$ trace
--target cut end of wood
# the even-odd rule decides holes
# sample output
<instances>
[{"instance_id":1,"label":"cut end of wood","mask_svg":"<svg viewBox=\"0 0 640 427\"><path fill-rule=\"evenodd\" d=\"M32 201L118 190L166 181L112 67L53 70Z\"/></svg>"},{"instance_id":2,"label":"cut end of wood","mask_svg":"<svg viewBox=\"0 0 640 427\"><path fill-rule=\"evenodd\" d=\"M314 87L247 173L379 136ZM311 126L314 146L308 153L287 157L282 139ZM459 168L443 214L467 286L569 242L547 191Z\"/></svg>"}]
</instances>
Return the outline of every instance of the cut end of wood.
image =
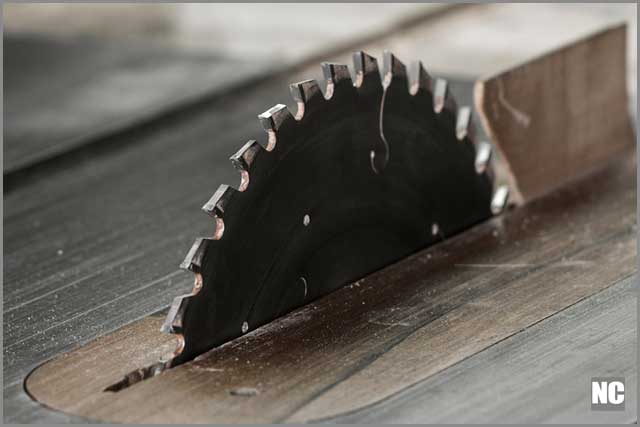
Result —
<instances>
[{"instance_id":1,"label":"cut end of wood","mask_svg":"<svg viewBox=\"0 0 640 427\"><path fill-rule=\"evenodd\" d=\"M481 121L497 150L496 182L510 186L512 203L521 204L548 193L572 180L579 178L610 163L613 159L633 150L635 139L628 110L628 97L626 85L626 24L621 24L604 30L513 68L477 82L474 89L475 104Z\"/></svg>"}]
</instances>

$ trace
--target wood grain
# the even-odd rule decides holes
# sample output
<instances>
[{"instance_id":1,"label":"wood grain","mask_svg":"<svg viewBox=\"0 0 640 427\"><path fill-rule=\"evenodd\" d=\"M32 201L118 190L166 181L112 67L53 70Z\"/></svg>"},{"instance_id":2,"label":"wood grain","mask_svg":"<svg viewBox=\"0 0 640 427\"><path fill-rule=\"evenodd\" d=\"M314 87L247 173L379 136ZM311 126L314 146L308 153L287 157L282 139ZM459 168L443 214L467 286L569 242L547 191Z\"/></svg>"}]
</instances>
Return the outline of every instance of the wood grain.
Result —
<instances>
[{"instance_id":1,"label":"wood grain","mask_svg":"<svg viewBox=\"0 0 640 427\"><path fill-rule=\"evenodd\" d=\"M538 58L478 82L475 90L476 104L480 117L506 168L513 202L520 204L548 192L568 181L581 176L608 163L614 155L624 155L636 142L629 115L626 81L626 25L620 25L603 31Z\"/></svg>"},{"instance_id":2,"label":"wood grain","mask_svg":"<svg viewBox=\"0 0 640 427\"><path fill-rule=\"evenodd\" d=\"M337 415L373 404L442 371L612 285L634 274L635 244L635 162L631 158L574 185L479 226L338 291L197 359L116 393L90 393L120 379L103 377L99 354L89 364L78 359L75 353L44 365L30 376L26 386L34 397L50 407L101 420L129 422L198 422L215 423L242 422L307 421ZM239 388L253 388L257 394L249 397L232 394ZM92 347L92 353L112 354L112 347ZM120 369L124 373L138 367L128 363ZM55 380L50 377L64 371L70 374Z\"/></svg>"},{"instance_id":3,"label":"wood grain","mask_svg":"<svg viewBox=\"0 0 640 427\"><path fill-rule=\"evenodd\" d=\"M637 276L625 280L572 306L545 320L379 403L340 417L321 420L333 423L484 423L488 424L511 423L541 424L546 423L597 423L601 424L634 423L637 418L637 303L638 281ZM625 377L625 411L591 411L590 376L605 375Z\"/></svg>"}]
</instances>

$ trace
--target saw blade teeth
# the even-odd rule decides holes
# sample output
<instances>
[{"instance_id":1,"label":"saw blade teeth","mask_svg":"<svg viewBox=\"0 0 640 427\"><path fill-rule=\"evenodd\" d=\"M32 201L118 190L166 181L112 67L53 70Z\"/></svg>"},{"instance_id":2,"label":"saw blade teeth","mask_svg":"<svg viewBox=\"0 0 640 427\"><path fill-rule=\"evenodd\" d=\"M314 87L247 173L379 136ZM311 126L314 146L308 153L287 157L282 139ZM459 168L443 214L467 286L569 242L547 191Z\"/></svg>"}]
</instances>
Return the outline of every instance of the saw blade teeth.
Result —
<instances>
[{"instance_id":1,"label":"saw blade teeth","mask_svg":"<svg viewBox=\"0 0 640 427\"><path fill-rule=\"evenodd\" d=\"M472 124L471 117L471 108L467 106L463 106L458 109L456 120L456 136L458 140L462 141L467 137L472 138L473 134Z\"/></svg>"},{"instance_id":2,"label":"saw blade teeth","mask_svg":"<svg viewBox=\"0 0 640 427\"><path fill-rule=\"evenodd\" d=\"M434 96L434 111L437 113L441 113L444 108L446 99L448 95L448 84L446 80L439 78L435 81Z\"/></svg>"},{"instance_id":3,"label":"saw blade teeth","mask_svg":"<svg viewBox=\"0 0 640 427\"><path fill-rule=\"evenodd\" d=\"M457 104L453 96L450 91L448 82L445 79L437 78L434 87L434 110L436 113L440 113L444 110L448 111L455 114L457 109Z\"/></svg>"},{"instance_id":4,"label":"saw blade teeth","mask_svg":"<svg viewBox=\"0 0 640 427\"><path fill-rule=\"evenodd\" d=\"M289 120L295 120L286 105L278 104L258 116L259 119L263 127L268 134L268 141L266 147L263 147L268 151L272 151L276 146L278 130Z\"/></svg>"},{"instance_id":5,"label":"saw blade teeth","mask_svg":"<svg viewBox=\"0 0 640 427\"><path fill-rule=\"evenodd\" d=\"M234 154L230 158L230 160L235 169L238 170L241 175L241 181L237 191L242 192L246 190L250 181L250 169L258 153L263 148L254 140L250 140Z\"/></svg>"},{"instance_id":6,"label":"saw blade teeth","mask_svg":"<svg viewBox=\"0 0 640 427\"><path fill-rule=\"evenodd\" d=\"M202 266L203 259L207 249L210 240L205 238L197 238L187 254L180 267L194 272L194 282L193 287L190 293L174 298L161 329L161 332L175 334L179 335L177 345L174 351L174 357L180 354L184 348L185 342L182 334L184 314L192 298L199 293L203 285L203 277L200 271Z\"/></svg>"},{"instance_id":7,"label":"saw blade teeth","mask_svg":"<svg viewBox=\"0 0 640 427\"><path fill-rule=\"evenodd\" d=\"M285 310L294 309L301 296L305 299L318 296L328 288L319 280L317 284L312 276L300 277L298 292L284 295L283 288L275 288L283 298L274 300L266 280L286 287L289 275L300 267L277 259L279 248L288 242L286 234L272 238L274 226L280 227L280 217L288 224L289 212L298 225L313 233L315 209L303 198L293 213L290 200L279 193L268 194L274 188L293 194L296 187L290 184L292 167L298 168L311 158L325 163L355 151L345 167L358 171L357 181L372 183L411 178L425 167L422 162L408 163L406 159L432 159L436 172L443 171L435 183L430 172L405 194L411 201L415 199L419 209L428 208L421 197L432 187L439 192L452 181L444 172L461 173L454 190L474 196L469 201L470 215L457 200L430 213L440 222L428 222L426 231L422 215L416 215L426 245L458 226L469 226L493 213L498 214L507 204L508 189L501 187L496 190L491 175L490 151L481 146L474 152L474 144L466 144L473 130L471 112L467 106L458 110L445 79L433 79L418 60L410 70L388 50L384 52L381 75L376 58L361 51L353 54L353 79L346 65L322 63L326 92L316 80L306 80L290 85L289 90L299 109L294 116L285 104L277 104L257 117L268 135L268 141L249 140L229 159L241 175L239 189L222 184L201 209L215 219L216 230L213 236L196 239L180 266L196 275L191 293L174 299L161 330L177 335L178 345L167 366L175 366L193 359L203 352L258 327L272 316L282 314L283 310L270 304L274 301ZM295 182L304 191L326 189L326 204L332 203L332 197L350 177L339 176L328 182L314 179L316 174L308 174L308 181ZM236 214L249 209L265 213L267 239L256 239L255 229L246 226ZM395 144L398 139L397 167L392 164L388 176L372 177L368 167L362 168L368 147L371 168L375 174L383 174ZM398 193L386 187L383 193L371 189L358 203L379 203ZM433 157L434 148L421 144L423 134L438 143L435 148L448 150L443 156ZM248 268L247 259L259 257L268 252L272 258ZM380 252L386 259L397 258L401 249L392 248L387 252ZM246 244L252 239L265 244L248 252ZM455 209L466 214L448 221L446 215ZM335 147L313 143L320 138L334 142ZM270 280L274 264L277 268L278 280ZM238 270L249 274L238 281ZM476 176L470 164L475 161L475 171L484 176ZM455 144L456 138L465 140L465 144ZM225 220L227 224L226 238L219 242L225 232ZM233 293L224 290L240 286ZM342 142L349 144L344 152ZM385 121L389 130L385 137Z\"/></svg>"},{"instance_id":8,"label":"saw blade teeth","mask_svg":"<svg viewBox=\"0 0 640 427\"><path fill-rule=\"evenodd\" d=\"M182 332L183 316L189 300L192 296L191 294L175 297L168 312L164 322L160 330L165 333L178 334Z\"/></svg>"},{"instance_id":9,"label":"saw blade teeth","mask_svg":"<svg viewBox=\"0 0 640 427\"><path fill-rule=\"evenodd\" d=\"M362 51L354 52L352 56L355 73L355 81L354 83L357 88L365 89L369 87L376 87L380 86L381 82L379 71L376 58L369 55Z\"/></svg>"},{"instance_id":10,"label":"saw blade teeth","mask_svg":"<svg viewBox=\"0 0 640 427\"><path fill-rule=\"evenodd\" d=\"M490 160L492 152L492 148L490 144L485 141L481 141L478 145L476 153L475 162L475 168L477 173L480 174L484 173L487 169L488 164Z\"/></svg>"},{"instance_id":11,"label":"saw blade teeth","mask_svg":"<svg viewBox=\"0 0 640 427\"><path fill-rule=\"evenodd\" d=\"M328 63L326 62L321 64L322 70L326 85L325 98L328 100L332 98L336 87L344 84L353 85L348 67L342 64Z\"/></svg>"},{"instance_id":12,"label":"saw blade teeth","mask_svg":"<svg viewBox=\"0 0 640 427\"><path fill-rule=\"evenodd\" d=\"M197 238L192 245L180 266L180 268L194 272L198 274L202 265L202 261L207 249L210 239L204 238Z\"/></svg>"},{"instance_id":13,"label":"saw blade teeth","mask_svg":"<svg viewBox=\"0 0 640 427\"><path fill-rule=\"evenodd\" d=\"M509 188L505 185L501 185L503 186L498 187L493 196L491 203L491 210L494 215L497 215L501 213L507 205L509 193Z\"/></svg>"},{"instance_id":14,"label":"saw blade teeth","mask_svg":"<svg viewBox=\"0 0 640 427\"><path fill-rule=\"evenodd\" d=\"M409 68L410 94L415 95L419 92L420 88L421 89L430 93L433 93L433 82L431 77L424 67L421 61L412 61Z\"/></svg>"},{"instance_id":15,"label":"saw blade teeth","mask_svg":"<svg viewBox=\"0 0 640 427\"><path fill-rule=\"evenodd\" d=\"M395 79L407 81L407 71L405 65L394 55L389 51L383 51L383 87L388 87L391 83L393 79Z\"/></svg>"},{"instance_id":16,"label":"saw blade teeth","mask_svg":"<svg viewBox=\"0 0 640 427\"><path fill-rule=\"evenodd\" d=\"M297 111L294 118L299 121L304 117L304 115L320 107L324 103L325 99L319 86L316 80L311 79L292 84L289 87L292 98L297 104Z\"/></svg>"},{"instance_id":17,"label":"saw blade teeth","mask_svg":"<svg viewBox=\"0 0 640 427\"><path fill-rule=\"evenodd\" d=\"M208 201L203 205L202 210L206 212L209 215L215 218L223 218L225 210L234 194L236 190L229 186L222 183Z\"/></svg>"}]
</instances>

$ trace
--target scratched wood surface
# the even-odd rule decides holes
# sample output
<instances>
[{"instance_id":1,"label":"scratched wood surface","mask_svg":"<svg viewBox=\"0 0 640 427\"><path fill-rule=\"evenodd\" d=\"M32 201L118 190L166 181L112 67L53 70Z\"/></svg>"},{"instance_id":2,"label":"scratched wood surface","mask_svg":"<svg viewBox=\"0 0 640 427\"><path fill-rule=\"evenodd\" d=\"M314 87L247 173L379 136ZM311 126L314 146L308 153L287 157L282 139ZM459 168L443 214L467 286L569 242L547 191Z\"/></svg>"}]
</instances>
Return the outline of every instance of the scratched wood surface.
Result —
<instances>
[{"instance_id":1,"label":"scratched wood surface","mask_svg":"<svg viewBox=\"0 0 640 427\"><path fill-rule=\"evenodd\" d=\"M152 422L203 423L308 422L368 408L361 413L374 415L379 402L435 375L442 375L455 365L618 283L627 283L635 271L636 245L635 218L635 154L630 153L611 167L572 186L474 228L357 282L190 362L115 393L101 391L130 371L158 356L140 350L146 333L150 349L158 347L158 318L144 320L98 342L42 366L31 374L26 386L30 393L47 406L93 419L121 422ZM623 345L627 351L635 334L627 321ZM593 336L573 334L583 346ZM531 414L513 412L512 420L521 421ZM483 405L469 406L467 414L484 410ZM419 410L413 409L414 421L425 421ZM636 417L633 405L625 415L627 421ZM565 357L575 351L571 345L561 350ZM530 400L529 405L545 405L545 401ZM549 412L547 416L562 416L562 412ZM576 378L576 386L587 381L583 378ZM170 338L164 338L163 344L170 345ZM426 405L424 399L413 406ZM444 411L449 402L441 401Z\"/></svg>"},{"instance_id":2,"label":"scratched wood surface","mask_svg":"<svg viewBox=\"0 0 640 427\"><path fill-rule=\"evenodd\" d=\"M327 422L348 423L358 422L393 423L512 423L521 422L534 424L549 423L601 424L634 423L637 417L637 305L638 279L634 276L590 297L471 357L374 405L345 415L323 420ZM596 412L589 409L591 401L588 372L623 376L626 380L625 411Z\"/></svg>"},{"instance_id":3,"label":"scratched wood surface","mask_svg":"<svg viewBox=\"0 0 640 427\"><path fill-rule=\"evenodd\" d=\"M24 393L22 381L31 369L46 360L166 307L173 296L191 288L191 277L175 269L195 235L208 233L210 223L198 209L220 182L235 183L238 177L224 159L249 137L264 137L254 116L278 102L291 104L286 84L296 80L321 76L316 67L298 74L288 73L286 79L274 79L250 89L212 97L201 104L164 120L118 134L107 149L91 149L30 170L9 191L4 193L4 349L4 419L8 422L70 422L84 419L49 410L33 401ZM384 47L409 49L402 59L424 58L428 68L452 70L454 74L475 75L468 63L482 64L483 53L475 49L473 60L455 61L458 56L469 58L470 51L455 38L438 36L442 28L431 23L416 26L416 31L398 31L398 35L364 46L377 54ZM484 44L490 57L502 59L514 49L496 41L521 35L526 39L533 29L526 20L519 23L518 29L529 28L529 32L519 32L506 23L519 14L514 7L504 8L493 6L478 14L464 12L455 33L461 35L474 15L492 23L484 28L498 36ZM563 20L562 15L553 12L547 19ZM485 64L502 62L487 58ZM432 49L437 41L444 48ZM596 15L591 22L600 22Z\"/></svg>"}]
</instances>

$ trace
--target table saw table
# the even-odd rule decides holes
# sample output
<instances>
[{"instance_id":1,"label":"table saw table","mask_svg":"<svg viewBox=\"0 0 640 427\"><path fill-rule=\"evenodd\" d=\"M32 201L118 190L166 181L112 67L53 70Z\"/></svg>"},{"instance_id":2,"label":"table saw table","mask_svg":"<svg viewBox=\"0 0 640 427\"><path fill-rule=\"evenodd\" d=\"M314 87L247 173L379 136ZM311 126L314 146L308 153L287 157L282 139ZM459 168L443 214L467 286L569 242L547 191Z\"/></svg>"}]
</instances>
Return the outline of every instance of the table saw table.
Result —
<instances>
[{"instance_id":1,"label":"table saw table","mask_svg":"<svg viewBox=\"0 0 640 427\"><path fill-rule=\"evenodd\" d=\"M291 103L286 85L320 73L309 61L326 54L339 62L354 48L376 52L387 46L403 57L421 58L453 83L452 90L461 102L471 104L473 81L490 70L545 51L621 17L629 20L635 38L635 5L607 9L603 15L576 7L493 5L415 11L416 15L392 15L366 38L348 34L334 45L315 47L279 67L265 59L254 61L174 47L54 36L4 33L4 67L5 73L3 295L3 406L5 423L58 423L104 420L123 422L524 422L635 422L637 417L636 155L617 159L608 166L521 207L504 213L328 295L210 353L207 357L115 393L103 393L106 384L158 356L148 348L167 349L173 338L157 332L172 298L191 289L193 276L177 268L195 235L204 234L211 225L198 209L218 183L237 181L237 173L226 160L242 141L264 135L255 116L277 102ZM600 375L626 378L626 409L619 412L590 411L590 379ZM454 36L475 24L486 40L470 54ZM524 17L549 20L546 37L533 44L536 25L510 26ZM23 384L33 369L52 359L29 378L44 404L34 401ZM503 46L505 34L517 35L522 47L518 55ZM423 41L438 40L439 52L427 52ZM79 372L89 372L95 382L84 383ZM635 56L627 72L635 79ZM68 71L89 77L80 83ZM95 371L96 359L109 361ZM636 110L635 85L629 91ZM194 392L208 399L187 399Z\"/></svg>"}]
</instances>

